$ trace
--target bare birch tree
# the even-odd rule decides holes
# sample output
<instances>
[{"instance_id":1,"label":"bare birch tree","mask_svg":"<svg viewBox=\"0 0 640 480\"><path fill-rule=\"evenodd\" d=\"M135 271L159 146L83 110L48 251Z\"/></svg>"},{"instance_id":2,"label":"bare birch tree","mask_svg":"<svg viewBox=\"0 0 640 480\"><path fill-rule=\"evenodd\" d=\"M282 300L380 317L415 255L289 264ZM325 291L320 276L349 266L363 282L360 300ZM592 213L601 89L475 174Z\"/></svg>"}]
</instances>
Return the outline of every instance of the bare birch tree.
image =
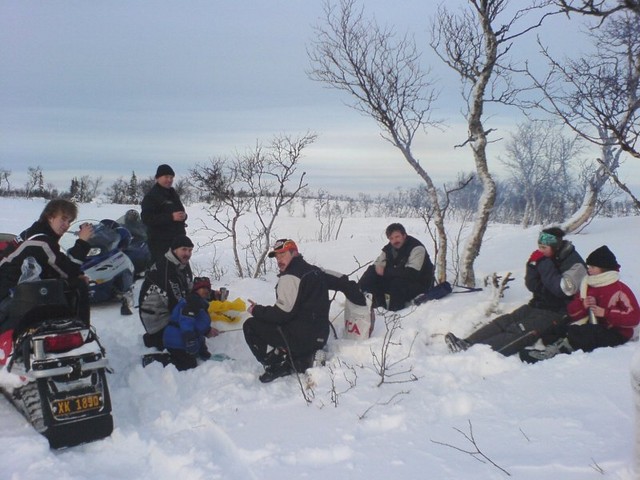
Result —
<instances>
[{"instance_id":1,"label":"bare birch tree","mask_svg":"<svg viewBox=\"0 0 640 480\"><path fill-rule=\"evenodd\" d=\"M430 113L436 94L431 77L420 67L420 57L413 39L409 35L399 36L391 29L381 27L373 20L365 19L362 8L357 8L355 0L341 0L336 7L326 2L324 24L315 27L316 37L308 52L312 67L309 73L310 78L346 92L351 96L353 108L374 119L382 129L381 136L399 150L404 158L425 183L428 197L433 208L439 246L436 257L437 281L446 280L447 241L444 222L444 216L437 189L431 177L415 155L412 149L415 136L429 126L436 126L438 122L431 120Z\"/></svg>"},{"instance_id":2,"label":"bare birch tree","mask_svg":"<svg viewBox=\"0 0 640 480\"><path fill-rule=\"evenodd\" d=\"M610 16L620 12L628 12L636 15L640 15L640 0L556 0L556 2L567 14L576 13L596 17L604 20Z\"/></svg>"},{"instance_id":3,"label":"bare birch tree","mask_svg":"<svg viewBox=\"0 0 640 480\"><path fill-rule=\"evenodd\" d=\"M286 135L275 135L265 150L261 145L257 145L255 149L244 156L240 176L251 192L251 201L253 205L253 212L257 215L258 227L252 239L250 253L255 256L255 267L252 273L252 278L257 278L265 269L265 263L272 239L272 234L275 221L281 210L293 201L308 185L304 182L305 172L299 173L298 170L304 149L315 141L317 136L311 132L296 138Z\"/></svg>"},{"instance_id":4,"label":"bare birch tree","mask_svg":"<svg viewBox=\"0 0 640 480\"><path fill-rule=\"evenodd\" d=\"M529 24L525 19L547 5L546 1L530 1L526 7L518 7L521 2L506 0L468 0L468 7L455 14L444 6L439 7L437 18L433 21L431 46L439 57L460 76L463 86L463 95L467 105L465 115L468 125L468 137L460 146L469 145L473 153L477 175L484 189L478 203L472 231L467 240L461 259L461 282L467 286L475 286L474 262L480 252L482 241L496 197L495 182L488 169L487 147L492 130L484 127L485 105L492 102L511 104L517 94L510 73L513 69L508 56L513 43L518 38L540 26L547 13L542 12Z\"/></svg>"},{"instance_id":5,"label":"bare birch tree","mask_svg":"<svg viewBox=\"0 0 640 480\"><path fill-rule=\"evenodd\" d=\"M528 75L543 95L543 100L534 105L557 116L580 136L600 148L599 168L595 170L588 182L587 193L581 207L566 223L567 231L574 231L594 215L599 191L610 177L618 184L617 171L620 164L620 153L624 152L640 160L640 148L638 142L640 135L640 15L625 10L614 16L615 10L612 5L599 28L592 29L589 34L595 50L577 59L567 59L561 62L553 58L546 47L542 46L542 52L549 62L549 72L541 78L529 70ZM589 12L604 7L604 0L599 7L590 2ZM640 201L629 192L636 205L640 207Z\"/></svg>"},{"instance_id":6,"label":"bare birch tree","mask_svg":"<svg viewBox=\"0 0 640 480\"><path fill-rule=\"evenodd\" d=\"M609 178L617 177L615 173L620 164L620 159L622 152L621 148L616 148L610 144L603 144L600 148L601 154L601 158L597 159L597 163L592 170L586 177L584 181L585 185L585 191L582 202L577 210L567 219L563 222L562 227L565 232L570 233L577 231L578 229L589 222L598 212L598 206L602 191ZM600 134L604 136L606 135L605 129L600 129Z\"/></svg>"},{"instance_id":7,"label":"bare birch tree","mask_svg":"<svg viewBox=\"0 0 640 480\"><path fill-rule=\"evenodd\" d=\"M44 186L44 178L41 166L35 167L28 167L28 180L25 184L26 197L29 199L34 192L42 193Z\"/></svg>"},{"instance_id":8,"label":"bare birch tree","mask_svg":"<svg viewBox=\"0 0 640 480\"><path fill-rule=\"evenodd\" d=\"M237 157L231 160L220 157L210 159L209 164L205 165L198 165L190 171L190 179L195 187L203 194L205 200L211 204L206 209L207 215L213 223L203 223L203 228L213 233L210 243L219 242L227 239L231 239L236 274L243 279L245 274L240 255L240 247L238 235L239 221L249 211L250 201L248 192L242 190L239 175L241 159Z\"/></svg>"},{"instance_id":9,"label":"bare birch tree","mask_svg":"<svg viewBox=\"0 0 640 480\"><path fill-rule=\"evenodd\" d=\"M211 159L208 165L198 165L190 171L190 180L198 188L210 205L206 211L212 222L203 223L202 228L212 232L211 243L231 239L236 273L241 277L249 276L256 278L265 272L265 262L271 242L274 224L279 214L307 186L304 182L305 172L297 173L303 150L316 139L316 135L308 133L296 138L286 135L276 135L266 147L259 143L244 153L237 153L233 159L219 158ZM241 219L249 213L255 214L256 222L252 227L245 225L248 241L241 244L239 232Z\"/></svg>"},{"instance_id":10,"label":"bare birch tree","mask_svg":"<svg viewBox=\"0 0 640 480\"><path fill-rule=\"evenodd\" d=\"M3 192L2 184L5 183L7 188L3 191L10 192L11 190L11 186L9 180L9 176L10 178L12 171L1 167L0 168L0 192Z\"/></svg>"},{"instance_id":11,"label":"bare birch tree","mask_svg":"<svg viewBox=\"0 0 640 480\"><path fill-rule=\"evenodd\" d=\"M561 221L566 218L566 210L564 206L571 203L569 198L576 190L574 177L570 174L572 162L581 151L577 136L569 137L563 134L558 126L549 121L531 121L517 125L516 131L507 141L505 147L505 158L500 159L510 176L511 186L525 202L521 225L526 228L531 225Z\"/></svg>"}]
</instances>

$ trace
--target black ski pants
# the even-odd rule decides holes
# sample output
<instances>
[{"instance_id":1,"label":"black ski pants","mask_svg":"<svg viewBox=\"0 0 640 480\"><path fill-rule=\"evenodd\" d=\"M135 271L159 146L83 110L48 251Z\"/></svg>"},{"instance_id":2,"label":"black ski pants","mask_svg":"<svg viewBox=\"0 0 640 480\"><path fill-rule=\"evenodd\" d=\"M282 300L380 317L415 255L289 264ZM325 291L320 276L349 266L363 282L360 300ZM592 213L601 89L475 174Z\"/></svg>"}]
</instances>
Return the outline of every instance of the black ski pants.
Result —
<instances>
[{"instance_id":1,"label":"black ski pants","mask_svg":"<svg viewBox=\"0 0 640 480\"><path fill-rule=\"evenodd\" d=\"M278 325L270 323L251 317L244 322L243 327L244 335L246 342L256 359L265 366L269 364L269 359L274 358L269 354L269 347L277 348L289 352L293 360L310 354L318 350L323 348L326 341L321 341L316 337L311 335L303 336L294 334L287 329L287 325Z\"/></svg>"},{"instance_id":2,"label":"black ski pants","mask_svg":"<svg viewBox=\"0 0 640 480\"><path fill-rule=\"evenodd\" d=\"M569 343L574 350L582 350L586 352L590 352L597 348L606 347L614 347L623 344L627 342L627 338L615 330L607 328L599 324L587 324L583 325L572 325L567 328L567 338Z\"/></svg>"},{"instance_id":3,"label":"black ski pants","mask_svg":"<svg viewBox=\"0 0 640 480\"><path fill-rule=\"evenodd\" d=\"M535 308L528 305L523 305L512 312L498 317L474 332L465 339L469 344L486 344L498 352L506 356L514 355L526 347L534 344L545 332L563 323L565 314L561 312L557 312Z\"/></svg>"},{"instance_id":4,"label":"black ski pants","mask_svg":"<svg viewBox=\"0 0 640 480\"><path fill-rule=\"evenodd\" d=\"M380 307L387 308L391 311L396 311L405 308L406 304L420 294L427 291L427 287L419 282L400 277L390 277L378 275L373 265L370 265L359 280L358 284L361 290L372 294L374 307ZM388 306L385 298L385 294L389 294L389 302Z\"/></svg>"}]
</instances>

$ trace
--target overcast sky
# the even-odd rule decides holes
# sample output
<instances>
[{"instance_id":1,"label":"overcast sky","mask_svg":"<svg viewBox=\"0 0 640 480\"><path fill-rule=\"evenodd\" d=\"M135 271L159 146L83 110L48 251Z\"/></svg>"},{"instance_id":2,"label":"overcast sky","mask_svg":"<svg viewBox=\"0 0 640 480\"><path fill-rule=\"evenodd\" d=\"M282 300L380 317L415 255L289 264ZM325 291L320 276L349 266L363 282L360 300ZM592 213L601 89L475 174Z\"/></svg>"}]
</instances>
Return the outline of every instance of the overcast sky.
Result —
<instances>
[{"instance_id":1,"label":"overcast sky","mask_svg":"<svg viewBox=\"0 0 640 480\"><path fill-rule=\"evenodd\" d=\"M308 79L309 62L306 51L323 11L322 1L281 0L255 1L172 1L0 0L0 168L10 169L13 185L23 185L28 165L42 167L46 181L66 190L72 176L102 175L108 184L119 177L129 178L133 170L140 178L153 175L158 164L171 163L179 176L198 163L253 147L257 141L267 142L275 134L301 135L309 131L318 134L318 139L306 152L302 167L312 188L341 192L387 192L398 186L416 186L420 180L395 149L381 139L376 123L344 105L345 96ZM438 61L428 47L429 25L438 3L424 0L366 0L364 13L375 15L378 21L414 34L424 53L424 63L433 67L442 91L435 115L446 119L449 126L444 132L434 130L418 141L416 152L437 182L454 179L457 171L474 169L469 149L453 149L453 145L464 140L465 130L460 113L462 107L457 78ZM498 127L502 136L519 120L515 111L512 118L494 117L492 127ZM499 145L491 146L491 165L498 170ZM562 31L559 21L545 29L548 39ZM565 39L558 42L572 49L576 43Z\"/></svg>"}]
</instances>

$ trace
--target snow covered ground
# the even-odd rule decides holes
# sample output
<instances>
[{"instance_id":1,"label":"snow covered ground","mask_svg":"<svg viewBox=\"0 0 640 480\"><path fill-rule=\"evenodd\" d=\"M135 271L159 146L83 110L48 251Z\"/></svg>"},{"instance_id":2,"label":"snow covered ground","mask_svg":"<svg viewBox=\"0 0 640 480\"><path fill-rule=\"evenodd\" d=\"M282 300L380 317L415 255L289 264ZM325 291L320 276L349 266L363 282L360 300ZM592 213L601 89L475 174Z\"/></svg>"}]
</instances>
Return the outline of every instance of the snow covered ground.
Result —
<instances>
[{"instance_id":1,"label":"snow covered ground","mask_svg":"<svg viewBox=\"0 0 640 480\"><path fill-rule=\"evenodd\" d=\"M114 433L104 440L60 451L50 451L46 440L35 432L4 398L0 397L0 477L15 480L42 479L265 479L507 479L634 479L634 405L630 368L639 345L635 342L618 348L562 356L530 366L513 357L506 358L481 345L456 355L448 353L442 337L448 330L463 336L493 317L484 316L493 294L488 288L480 292L457 294L402 311L401 326L390 349L391 375L382 385L373 365L374 354L379 357L385 332L384 318L379 316L372 338L361 343L341 339L343 297L338 294L331 311L339 338L329 340L327 367L313 369L300 378L310 403L306 401L295 375L264 385L256 379L263 369L251 356L237 324L218 325L230 331L208 341L210 351L229 355L233 360L204 363L192 371L182 372L156 364L141 368L142 328L138 316L120 316L118 304L98 305L91 314L114 371L108 378L113 403ZM336 241L316 242L319 225L315 218L298 214L278 219L275 236L295 238L307 261L347 273L375 257L385 242L383 231L390 222L400 220L410 233L427 242L420 219L346 218ZM536 245L538 228L522 229L516 226L490 225L476 266L478 280L494 272L516 276L499 305L506 313L529 300L523 282L524 262ZM584 257L593 249L606 243L619 258L622 280L640 295L640 273L637 256L640 222L638 218L597 219L580 234L568 236ZM44 201L0 199L0 231L18 232L30 225L44 206ZM238 279L229 273L213 286L228 286L232 296L268 304L274 301L275 272L262 279ZM221 246L196 249L192 262L197 273L206 274L214 257L228 272L233 272L230 254ZM80 218L118 218L127 206L82 204ZM189 235L201 245L209 236L195 230L203 206L189 206ZM472 453L471 435L485 458Z\"/></svg>"}]
</instances>

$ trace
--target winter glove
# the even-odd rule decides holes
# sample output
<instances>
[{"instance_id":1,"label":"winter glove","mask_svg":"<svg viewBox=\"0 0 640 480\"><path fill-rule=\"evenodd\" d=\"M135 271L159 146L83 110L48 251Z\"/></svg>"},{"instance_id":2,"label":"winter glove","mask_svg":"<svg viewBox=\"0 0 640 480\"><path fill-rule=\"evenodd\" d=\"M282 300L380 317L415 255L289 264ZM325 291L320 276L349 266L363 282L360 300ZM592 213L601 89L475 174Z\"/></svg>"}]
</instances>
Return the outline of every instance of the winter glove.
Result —
<instances>
[{"instance_id":1,"label":"winter glove","mask_svg":"<svg viewBox=\"0 0 640 480\"><path fill-rule=\"evenodd\" d=\"M527 263L531 265L536 265L537 262L544 258L544 255L540 250L536 249L531 255Z\"/></svg>"}]
</instances>

